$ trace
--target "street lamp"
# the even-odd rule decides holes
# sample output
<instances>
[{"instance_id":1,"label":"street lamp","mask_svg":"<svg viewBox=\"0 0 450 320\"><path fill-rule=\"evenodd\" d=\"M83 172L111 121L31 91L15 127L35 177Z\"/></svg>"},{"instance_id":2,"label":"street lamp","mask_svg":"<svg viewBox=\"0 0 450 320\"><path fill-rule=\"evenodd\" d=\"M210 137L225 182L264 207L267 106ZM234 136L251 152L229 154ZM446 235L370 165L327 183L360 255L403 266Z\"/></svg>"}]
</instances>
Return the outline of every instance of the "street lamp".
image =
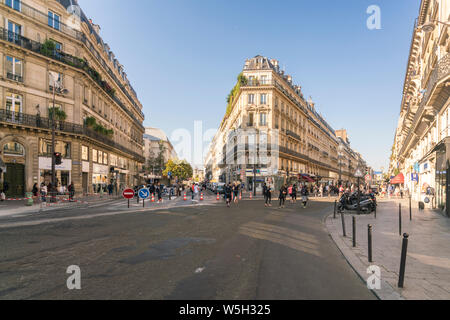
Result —
<instances>
[{"instance_id":1,"label":"street lamp","mask_svg":"<svg viewBox=\"0 0 450 320\"><path fill-rule=\"evenodd\" d=\"M55 133L56 130L55 125L55 118L56 112L55 108L56 90L57 85L59 93L63 94L63 95L68 93L68 89L62 88L61 84L58 80L56 74L52 72L49 72L50 77L51 75L53 86L52 84L53 96L53 113L51 118L52 140L52 163L51 167L52 179L52 190L49 191L51 192L55 192L56 190L56 165L55 148L56 150ZM53 197L50 199L54 199Z\"/></svg>"},{"instance_id":2,"label":"street lamp","mask_svg":"<svg viewBox=\"0 0 450 320\"><path fill-rule=\"evenodd\" d=\"M438 23L448 26L450 26L450 24L436 20L432 20L428 22L427 22L422 25L417 27L417 29L427 33L433 32L436 27Z\"/></svg>"}]
</instances>

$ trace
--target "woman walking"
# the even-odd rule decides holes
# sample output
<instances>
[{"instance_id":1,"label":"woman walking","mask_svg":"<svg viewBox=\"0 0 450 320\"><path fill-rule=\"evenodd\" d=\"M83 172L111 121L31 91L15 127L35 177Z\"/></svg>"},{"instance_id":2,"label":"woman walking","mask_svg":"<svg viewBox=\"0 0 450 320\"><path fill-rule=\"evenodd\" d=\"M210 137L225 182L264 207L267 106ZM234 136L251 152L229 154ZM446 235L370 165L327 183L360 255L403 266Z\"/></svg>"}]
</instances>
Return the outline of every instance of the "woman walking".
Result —
<instances>
[{"instance_id":1,"label":"woman walking","mask_svg":"<svg viewBox=\"0 0 450 320\"><path fill-rule=\"evenodd\" d=\"M227 207L231 207L230 206L232 199L232 191L233 193L232 187L230 182L229 184L225 186L225 195Z\"/></svg>"},{"instance_id":2,"label":"woman walking","mask_svg":"<svg viewBox=\"0 0 450 320\"><path fill-rule=\"evenodd\" d=\"M285 207L285 203L287 191L287 189L285 185L283 185L280 187L279 194L279 207L280 209Z\"/></svg>"},{"instance_id":3,"label":"woman walking","mask_svg":"<svg viewBox=\"0 0 450 320\"><path fill-rule=\"evenodd\" d=\"M234 203L238 203L239 187L239 185L235 183L233 187L234 201Z\"/></svg>"},{"instance_id":4,"label":"woman walking","mask_svg":"<svg viewBox=\"0 0 450 320\"><path fill-rule=\"evenodd\" d=\"M291 195L291 202L295 204L296 203L297 195L297 186L294 184L292 188Z\"/></svg>"}]
</instances>

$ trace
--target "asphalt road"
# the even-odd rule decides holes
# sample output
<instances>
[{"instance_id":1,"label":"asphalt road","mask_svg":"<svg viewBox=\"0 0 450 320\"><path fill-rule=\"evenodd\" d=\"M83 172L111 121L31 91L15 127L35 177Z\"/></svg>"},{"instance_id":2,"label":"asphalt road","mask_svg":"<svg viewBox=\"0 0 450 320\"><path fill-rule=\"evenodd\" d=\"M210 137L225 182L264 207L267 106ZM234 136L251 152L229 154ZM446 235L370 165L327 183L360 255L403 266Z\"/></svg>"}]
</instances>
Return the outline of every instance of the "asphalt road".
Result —
<instances>
[{"instance_id":1,"label":"asphalt road","mask_svg":"<svg viewBox=\"0 0 450 320\"><path fill-rule=\"evenodd\" d=\"M312 201L307 209L289 203L285 209L265 208L262 201L243 201L229 210L222 202L218 204L148 211L136 208L125 212L119 205L111 204L69 211L55 211L47 215L11 217L0 220L0 299L250 299L376 299L347 263L330 238L322 221L332 208L332 202ZM66 271L72 264L81 268L81 290L68 290L66 284L69 275Z\"/></svg>"}]
</instances>

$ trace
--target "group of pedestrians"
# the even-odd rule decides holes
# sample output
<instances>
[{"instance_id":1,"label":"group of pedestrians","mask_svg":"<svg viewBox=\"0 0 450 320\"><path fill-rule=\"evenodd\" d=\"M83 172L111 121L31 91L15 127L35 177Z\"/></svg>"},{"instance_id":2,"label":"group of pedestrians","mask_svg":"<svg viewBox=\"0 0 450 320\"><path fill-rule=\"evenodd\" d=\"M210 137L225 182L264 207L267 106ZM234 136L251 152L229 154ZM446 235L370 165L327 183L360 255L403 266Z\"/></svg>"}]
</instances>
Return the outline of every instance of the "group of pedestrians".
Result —
<instances>
[{"instance_id":1,"label":"group of pedestrians","mask_svg":"<svg viewBox=\"0 0 450 320\"><path fill-rule=\"evenodd\" d=\"M224 186L224 196L226 201L227 207L231 207L231 202L232 204L233 200L236 205L239 201L239 195L241 191L242 187L241 184L237 183L231 184L233 183L230 183Z\"/></svg>"},{"instance_id":2,"label":"group of pedestrians","mask_svg":"<svg viewBox=\"0 0 450 320\"><path fill-rule=\"evenodd\" d=\"M283 184L279 190L279 207L280 209L285 207L285 203L288 195L292 204L295 204L297 201L297 193L300 192L302 199L303 208L306 208L308 200L309 193L307 185L302 185L298 188L296 184L290 185ZM270 185L264 184L263 188L263 192L265 200L265 206L271 206L271 192L272 188Z\"/></svg>"},{"instance_id":3,"label":"group of pedestrians","mask_svg":"<svg viewBox=\"0 0 450 320\"><path fill-rule=\"evenodd\" d=\"M50 181L47 185L43 182L39 187L37 183L33 184L32 192L33 198L38 199L40 198L42 202L47 202L47 199L56 200L57 196L60 195L62 196L67 195L69 196L69 201L73 201L75 194L75 187L73 183L70 183L68 187L60 185L54 187Z\"/></svg>"}]
</instances>

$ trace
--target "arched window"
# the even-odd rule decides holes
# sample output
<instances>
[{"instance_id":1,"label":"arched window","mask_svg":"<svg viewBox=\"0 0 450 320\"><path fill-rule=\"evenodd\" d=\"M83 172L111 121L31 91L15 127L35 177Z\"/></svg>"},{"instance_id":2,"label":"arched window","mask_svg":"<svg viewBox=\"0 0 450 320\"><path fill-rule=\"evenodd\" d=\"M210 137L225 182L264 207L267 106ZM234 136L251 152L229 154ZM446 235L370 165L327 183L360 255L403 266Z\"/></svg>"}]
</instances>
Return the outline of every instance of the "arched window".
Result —
<instances>
[{"instance_id":1,"label":"arched window","mask_svg":"<svg viewBox=\"0 0 450 320\"><path fill-rule=\"evenodd\" d=\"M3 151L4 155L20 156L24 156L25 155L25 151L24 147L20 144L16 142L10 142L6 144L5 144L3 148Z\"/></svg>"}]
</instances>

